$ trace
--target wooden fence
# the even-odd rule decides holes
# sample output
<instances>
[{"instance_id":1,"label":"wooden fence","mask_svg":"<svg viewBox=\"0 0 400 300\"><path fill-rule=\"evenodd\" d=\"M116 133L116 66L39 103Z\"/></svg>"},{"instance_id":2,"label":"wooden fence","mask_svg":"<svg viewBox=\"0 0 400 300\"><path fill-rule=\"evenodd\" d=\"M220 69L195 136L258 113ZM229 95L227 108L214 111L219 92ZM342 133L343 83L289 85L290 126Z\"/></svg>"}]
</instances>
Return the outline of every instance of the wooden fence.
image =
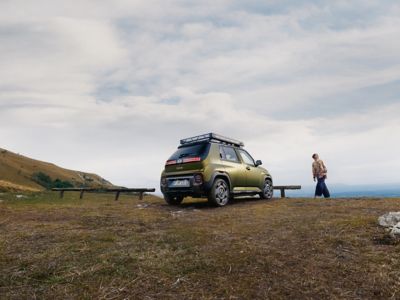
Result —
<instances>
[{"instance_id":1,"label":"wooden fence","mask_svg":"<svg viewBox=\"0 0 400 300\"><path fill-rule=\"evenodd\" d=\"M119 188L111 189L89 188L54 188L51 190L60 192L60 198L63 198L65 192L80 192L79 198L82 199L85 192L111 193L116 193L115 197L115 201L118 201L119 197L121 193L139 193L139 199L142 200L145 193L151 193L155 192L155 188ZM280 190L281 198L285 198L286 196L285 190L300 190L302 186L298 185L289 185L285 186L274 186L273 189L276 190Z\"/></svg>"},{"instance_id":2,"label":"wooden fence","mask_svg":"<svg viewBox=\"0 0 400 300\"><path fill-rule=\"evenodd\" d=\"M155 188L113 188L108 189L94 188L54 188L51 190L55 191L59 191L60 193L60 198L63 198L64 194L64 192L80 192L80 197L78 198L82 199L84 195L85 192L109 193L116 193L115 197L115 201L118 201L119 197L121 193L138 193L139 195L139 199L142 200L144 196L145 193L151 193L155 192Z\"/></svg>"},{"instance_id":3,"label":"wooden fence","mask_svg":"<svg viewBox=\"0 0 400 300\"><path fill-rule=\"evenodd\" d=\"M281 198L285 198L286 197L285 192L285 190L300 190L301 188L301 186L299 185L289 185L285 186L273 186L274 190L280 190L281 194Z\"/></svg>"}]
</instances>

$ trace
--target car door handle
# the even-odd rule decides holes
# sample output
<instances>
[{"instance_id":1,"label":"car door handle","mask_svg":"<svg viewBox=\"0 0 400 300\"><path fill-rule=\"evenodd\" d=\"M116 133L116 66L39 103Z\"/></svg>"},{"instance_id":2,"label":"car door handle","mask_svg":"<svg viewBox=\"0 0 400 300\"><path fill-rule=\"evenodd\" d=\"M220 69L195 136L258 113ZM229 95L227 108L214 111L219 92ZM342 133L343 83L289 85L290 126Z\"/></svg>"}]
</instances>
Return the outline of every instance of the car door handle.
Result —
<instances>
[{"instance_id":1,"label":"car door handle","mask_svg":"<svg viewBox=\"0 0 400 300\"><path fill-rule=\"evenodd\" d=\"M252 169L248 166L245 168L250 171Z\"/></svg>"}]
</instances>

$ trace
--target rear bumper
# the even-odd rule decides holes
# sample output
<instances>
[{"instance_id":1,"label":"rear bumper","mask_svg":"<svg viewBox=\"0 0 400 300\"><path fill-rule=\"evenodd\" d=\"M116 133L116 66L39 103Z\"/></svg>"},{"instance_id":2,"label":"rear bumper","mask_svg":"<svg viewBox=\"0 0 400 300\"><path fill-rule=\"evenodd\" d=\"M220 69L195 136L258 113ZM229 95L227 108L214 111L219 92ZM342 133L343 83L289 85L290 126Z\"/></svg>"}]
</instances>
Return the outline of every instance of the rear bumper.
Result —
<instances>
[{"instance_id":1,"label":"rear bumper","mask_svg":"<svg viewBox=\"0 0 400 300\"><path fill-rule=\"evenodd\" d=\"M202 197L207 196L211 188L212 184L208 182L204 182L201 184L195 184L193 174L188 176L174 176L166 177L166 181L167 181L166 185L160 184L161 193L169 195L178 195L186 197L186 196L195 197ZM185 187L171 187L170 184L171 181L177 179L185 179L189 180L189 186Z\"/></svg>"}]
</instances>

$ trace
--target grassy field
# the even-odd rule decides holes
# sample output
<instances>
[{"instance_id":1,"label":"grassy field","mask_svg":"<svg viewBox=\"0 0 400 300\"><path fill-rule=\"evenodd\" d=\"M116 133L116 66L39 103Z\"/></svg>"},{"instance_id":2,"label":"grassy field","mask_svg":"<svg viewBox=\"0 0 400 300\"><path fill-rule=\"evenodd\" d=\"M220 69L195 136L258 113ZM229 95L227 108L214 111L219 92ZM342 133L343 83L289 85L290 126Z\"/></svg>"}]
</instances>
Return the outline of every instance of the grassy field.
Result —
<instances>
[{"instance_id":1,"label":"grassy field","mask_svg":"<svg viewBox=\"0 0 400 300\"><path fill-rule=\"evenodd\" d=\"M17 198L15 194L0 194L0 299L62 299L67 298L92 299L396 299L400 299L400 245L388 238L384 230L377 226L377 217L387 211L400 211L400 199L344 199L328 200L290 199L266 201L256 200L236 200L232 205L218 209L207 206L205 202L187 203L179 207L169 207L158 197L148 196L141 202L134 196L122 196L119 202L113 201L113 195L88 194L80 201L77 194L66 194L65 199L59 199L57 194L41 193Z\"/></svg>"}]
</instances>

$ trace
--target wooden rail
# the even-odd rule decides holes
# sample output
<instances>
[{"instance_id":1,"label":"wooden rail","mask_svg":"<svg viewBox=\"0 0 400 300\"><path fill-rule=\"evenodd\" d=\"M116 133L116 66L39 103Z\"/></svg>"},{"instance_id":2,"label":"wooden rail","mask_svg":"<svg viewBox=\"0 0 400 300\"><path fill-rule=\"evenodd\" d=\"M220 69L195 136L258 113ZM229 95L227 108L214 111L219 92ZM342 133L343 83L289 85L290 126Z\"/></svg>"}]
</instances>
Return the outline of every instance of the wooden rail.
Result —
<instances>
[{"instance_id":1,"label":"wooden rail","mask_svg":"<svg viewBox=\"0 0 400 300\"><path fill-rule=\"evenodd\" d=\"M143 200L144 194L146 193L150 193L155 192L155 188L117 188L113 189L91 188L53 188L52 191L59 191L60 193L60 198L63 198L64 194L64 192L69 191L73 191L80 192L80 197L78 198L82 199L84 195L85 192L94 192L103 193L112 192L116 193L115 197L115 201L118 201L119 197L121 193L131 193L129 192L139 193L139 200Z\"/></svg>"},{"instance_id":2,"label":"wooden rail","mask_svg":"<svg viewBox=\"0 0 400 300\"><path fill-rule=\"evenodd\" d=\"M281 194L281 198L285 198L286 197L285 192L285 190L300 190L301 188L301 186L299 185L290 185L286 186L273 186L274 190L280 190Z\"/></svg>"}]
</instances>

